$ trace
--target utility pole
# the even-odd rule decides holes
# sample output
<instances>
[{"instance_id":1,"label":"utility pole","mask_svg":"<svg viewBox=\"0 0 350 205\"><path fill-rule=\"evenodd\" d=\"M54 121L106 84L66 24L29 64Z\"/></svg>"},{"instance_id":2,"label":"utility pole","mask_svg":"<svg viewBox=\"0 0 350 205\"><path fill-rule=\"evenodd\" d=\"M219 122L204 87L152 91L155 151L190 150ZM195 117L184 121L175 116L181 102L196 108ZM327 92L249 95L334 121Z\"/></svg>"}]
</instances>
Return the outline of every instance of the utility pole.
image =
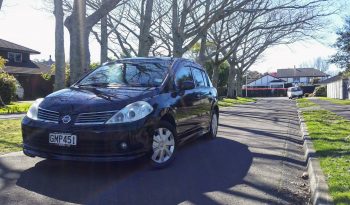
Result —
<instances>
[{"instance_id":1,"label":"utility pole","mask_svg":"<svg viewBox=\"0 0 350 205\"><path fill-rule=\"evenodd\" d=\"M246 84L245 88L246 92L246 97L248 97L248 89L247 91L248 86L247 82L248 72L246 75Z\"/></svg>"}]
</instances>

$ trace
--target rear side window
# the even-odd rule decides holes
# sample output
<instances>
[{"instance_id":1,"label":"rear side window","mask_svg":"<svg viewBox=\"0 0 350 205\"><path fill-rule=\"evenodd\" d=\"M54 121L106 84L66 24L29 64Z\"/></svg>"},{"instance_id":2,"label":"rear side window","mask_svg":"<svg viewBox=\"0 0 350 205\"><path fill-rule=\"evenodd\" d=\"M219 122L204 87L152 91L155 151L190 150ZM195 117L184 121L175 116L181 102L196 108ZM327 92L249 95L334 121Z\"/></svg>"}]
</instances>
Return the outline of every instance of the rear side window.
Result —
<instances>
[{"instance_id":1,"label":"rear side window","mask_svg":"<svg viewBox=\"0 0 350 205\"><path fill-rule=\"evenodd\" d=\"M182 67L178 69L175 75L175 85L178 89L182 83L186 81L193 81L193 79L191 71L189 67Z\"/></svg>"},{"instance_id":2,"label":"rear side window","mask_svg":"<svg viewBox=\"0 0 350 205\"><path fill-rule=\"evenodd\" d=\"M211 83L208 76L205 72L202 71L202 74L205 81L206 87L211 87Z\"/></svg>"},{"instance_id":3,"label":"rear side window","mask_svg":"<svg viewBox=\"0 0 350 205\"><path fill-rule=\"evenodd\" d=\"M192 69L193 73L193 76L196 87L204 87L205 85L204 79L202 73L203 72L198 69L194 68Z\"/></svg>"}]
</instances>

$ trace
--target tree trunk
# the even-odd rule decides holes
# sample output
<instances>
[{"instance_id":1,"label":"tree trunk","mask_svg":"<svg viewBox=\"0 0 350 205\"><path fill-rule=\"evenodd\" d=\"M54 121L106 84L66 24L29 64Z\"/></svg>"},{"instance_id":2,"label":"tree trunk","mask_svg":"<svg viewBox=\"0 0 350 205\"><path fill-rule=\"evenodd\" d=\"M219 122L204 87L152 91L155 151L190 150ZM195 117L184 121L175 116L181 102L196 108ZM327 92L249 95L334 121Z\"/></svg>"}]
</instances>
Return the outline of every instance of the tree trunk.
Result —
<instances>
[{"instance_id":1,"label":"tree trunk","mask_svg":"<svg viewBox=\"0 0 350 205\"><path fill-rule=\"evenodd\" d=\"M243 72L239 69L237 70L236 83L236 95L240 97L244 96L242 95L243 93L242 94L243 78Z\"/></svg>"},{"instance_id":2,"label":"tree trunk","mask_svg":"<svg viewBox=\"0 0 350 205\"><path fill-rule=\"evenodd\" d=\"M201 42L199 54L198 59L198 63L202 65L203 67L205 64L206 57L205 54L207 48L206 44L207 38L207 32L204 34L203 35L201 39Z\"/></svg>"},{"instance_id":3,"label":"tree trunk","mask_svg":"<svg viewBox=\"0 0 350 205\"><path fill-rule=\"evenodd\" d=\"M215 63L214 62L213 67L212 82L213 86L217 88L218 87L219 75L219 65Z\"/></svg>"},{"instance_id":4,"label":"tree trunk","mask_svg":"<svg viewBox=\"0 0 350 205\"><path fill-rule=\"evenodd\" d=\"M151 47L155 42L154 38L150 35L150 31L152 20L153 4L153 0L146 0L146 3L145 10L143 19L141 19L140 35L139 39L139 43L138 56L141 57L147 57L149 54Z\"/></svg>"},{"instance_id":5,"label":"tree trunk","mask_svg":"<svg viewBox=\"0 0 350 205\"><path fill-rule=\"evenodd\" d=\"M5 105L5 104L2 99L0 95L0 107L4 107Z\"/></svg>"},{"instance_id":6,"label":"tree trunk","mask_svg":"<svg viewBox=\"0 0 350 205\"><path fill-rule=\"evenodd\" d=\"M235 65L234 63L230 63L229 72L228 82L227 89L227 97L230 98L234 99L237 98L236 93L236 79L235 81L236 76L236 72Z\"/></svg>"},{"instance_id":7,"label":"tree trunk","mask_svg":"<svg viewBox=\"0 0 350 205\"><path fill-rule=\"evenodd\" d=\"M3 0L0 0L0 11L2 6Z\"/></svg>"},{"instance_id":8,"label":"tree trunk","mask_svg":"<svg viewBox=\"0 0 350 205\"><path fill-rule=\"evenodd\" d=\"M104 64L103 63L108 61L108 40L107 19L107 15L101 19L101 36L100 49L101 47L100 56L100 64Z\"/></svg>"},{"instance_id":9,"label":"tree trunk","mask_svg":"<svg viewBox=\"0 0 350 205\"><path fill-rule=\"evenodd\" d=\"M184 42L183 37L183 28L180 27L179 22L179 18L178 1L176 0L172 0L172 31L173 49L173 56L176 57L182 57L183 53L183 47L182 47Z\"/></svg>"},{"instance_id":10,"label":"tree trunk","mask_svg":"<svg viewBox=\"0 0 350 205\"><path fill-rule=\"evenodd\" d=\"M74 3L73 10L71 16L67 17L65 24L69 31L70 35L70 83L72 84L76 82L84 73L86 69L87 61L86 57L87 55L86 51L88 48L88 38L86 35L86 1L79 1L75 0Z\"/></svg>"},{"instance_id":11,"label":"tree trunk","mask_svg":"<svg viewBox=\"0 0 350 205\"><path fill-rule=\"evenodd\" d=\"M198 63L202 65L203 66L205 65L206 57L207 44L207 40L208 32L203 32L201 39L201 44L198 59ZM210 0L206 0L205 17L205 24L209 23L208 22L208 16L210 8Z\"/></svg>"},{"instance_id":12,"label":"tree trunk","mask_svg":"<svg viewBox=\"0 0 350 205\"><path fill-rule=\"evenodd\" d=\"M54 90L56 91L64 88L65 86L65 60L64 39L64 26L63 22L64 20L64 16L62 0L56 0L54 1L54 5L55 25L55 77Z\"/></svg>"}]
</instances>

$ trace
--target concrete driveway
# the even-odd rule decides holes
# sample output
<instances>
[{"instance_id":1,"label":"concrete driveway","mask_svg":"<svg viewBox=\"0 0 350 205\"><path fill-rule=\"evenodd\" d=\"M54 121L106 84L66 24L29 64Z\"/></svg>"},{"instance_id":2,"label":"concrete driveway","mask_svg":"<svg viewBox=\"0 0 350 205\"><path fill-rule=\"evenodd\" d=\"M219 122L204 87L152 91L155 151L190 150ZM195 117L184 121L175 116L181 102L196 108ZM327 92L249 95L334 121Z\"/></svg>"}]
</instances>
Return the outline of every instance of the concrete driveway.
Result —
<instances>
[{"instance_id":1,"label":"concrete driveway","mask_svg":"<svg viewBox=\"0 0 350 205\"><path fill-rule=\"evenodd\" d=\"M0 204L63 204L67 203L92 204L200 204L307 204L309 200L308 182L300 178L305 169L305 161L303 160L302 143L299 132L295 102L284 98L258 99L257 104L242 105L221 110L219 136L216 140L209 140L201 139L183 146L177 153L177 158L171 166L162 170L152 170L145 159L124 163L85 163L50 161L37 158L32 159L24 156L20 153L14 153L0 157Z\"/></svg>"}]
</instances>

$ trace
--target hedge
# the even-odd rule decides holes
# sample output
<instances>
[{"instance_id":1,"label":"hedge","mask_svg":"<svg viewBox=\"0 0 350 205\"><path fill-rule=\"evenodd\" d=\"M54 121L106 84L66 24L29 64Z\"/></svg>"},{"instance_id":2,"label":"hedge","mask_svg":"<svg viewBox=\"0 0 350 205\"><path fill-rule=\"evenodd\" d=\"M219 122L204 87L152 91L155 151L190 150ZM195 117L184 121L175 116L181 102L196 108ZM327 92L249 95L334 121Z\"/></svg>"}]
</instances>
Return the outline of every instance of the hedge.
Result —
<instances>
[{"instance_id":1,"label":"hedge","mask_svg":"<svg viewBox=\"0 0 350 205\"><path fill-rule=\"evenodd\" d=\"M326 86L322 86L315 88L315 90L313 94L315 95L313 96L320 97L327 97L327 93Z\"/></svg>"},{"instance_id":2,"label":"hedge","mask_svg":"<svg viewBox=\"0 0 350 205\"><path fill-rule=\"evenodd\" d=\"M12 76L4 72L0 72L0 94L2 101L6 104L8 104L14 99L16 90L16 79Z\"/></svg>"}]
</instances>

